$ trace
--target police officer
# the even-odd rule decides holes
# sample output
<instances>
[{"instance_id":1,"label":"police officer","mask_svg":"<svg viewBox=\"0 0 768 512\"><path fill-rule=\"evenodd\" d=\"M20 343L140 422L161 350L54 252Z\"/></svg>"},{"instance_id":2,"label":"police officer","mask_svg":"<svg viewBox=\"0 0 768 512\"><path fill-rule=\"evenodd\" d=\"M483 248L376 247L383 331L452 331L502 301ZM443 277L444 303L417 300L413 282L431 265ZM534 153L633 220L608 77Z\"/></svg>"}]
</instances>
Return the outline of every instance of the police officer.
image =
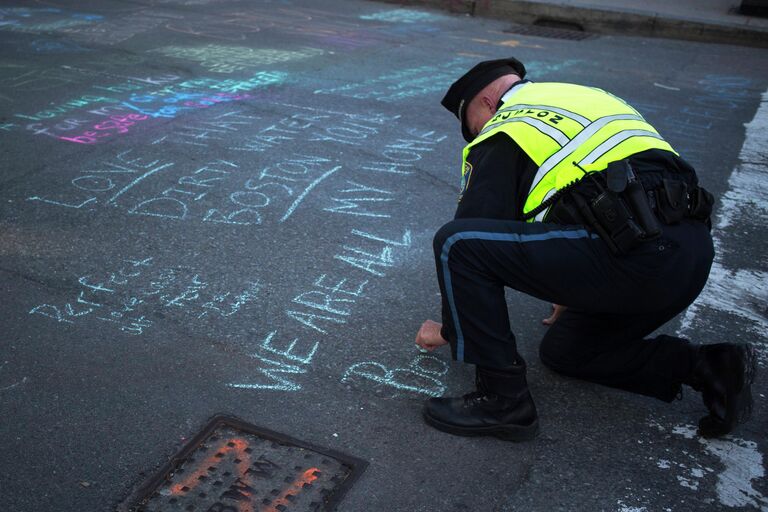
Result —
<instances>
[{"instance_id":1,"label":"police officer","mask_svg":"<svg viewBox=\"0 0 768 512\"><path fill-rule=\"evenodd\" d=\"M554 304L554 311L539 349L541 361L555 372L672 402L684 383L701 393L707 413L699 422L699 434L708 437L724 435L748 417L752 404L750 388L757 364L751 345L723 343L702 345L670 335L648 336L691 304L705 285L714 255L709 218L714 198L699 185L694 169L626 102L600 89L562 83L538 83L525 80L525 66L512 58L481 62L452 84L441 103L458 118L468 145L464 148L461 192L454 220L443 226L434 236L434 252L442 302L442 323L426 320L416 336L416 344L427 349L450 343L453 359L476 365L476 390L461 397L430 398L422 411L426 422L436 428L460 436L491 435L514 441L533 439L539 430L538 414L526 382L526 363L517 351L503 292L506 286Z\"/></svg>"}]
</instances>

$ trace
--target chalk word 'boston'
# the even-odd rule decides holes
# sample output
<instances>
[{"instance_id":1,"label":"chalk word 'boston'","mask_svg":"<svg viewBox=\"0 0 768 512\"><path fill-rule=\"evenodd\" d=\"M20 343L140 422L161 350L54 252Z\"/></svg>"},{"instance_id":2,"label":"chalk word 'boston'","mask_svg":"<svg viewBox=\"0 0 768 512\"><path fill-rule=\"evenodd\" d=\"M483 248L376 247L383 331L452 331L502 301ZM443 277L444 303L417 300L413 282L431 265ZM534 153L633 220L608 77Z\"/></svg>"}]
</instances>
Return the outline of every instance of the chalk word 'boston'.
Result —
<instances>
[{"instance_id":1,"label":"chalk word 'boston'","mask_svg":"<svg viewBox=\"0 0 768 512\"><path fill-rule=\"evenodd\" d=\"M29 197L28 201L65 208L94 210L98 205L117 207L129 214L184 221L193 220L244 226L287 221L308 199L311 193L327 180L342 176L324 197L326 202L322 209L330 214L378 218L389 218L385 206L395 200L394 190L369 183L368 175L407 175L424 154L431 152L444 137L428 132L408 130L412 137L384 145L380 155L358 169L345 169L336 160L316 155L295 155L263 168L255 170L236 161L219 159L190 167L189 163L163 161L152 156L158 151L151 149L122 151L111 159L92 165L70 180L69 186L62 186L58 196L38 195ZM301 113L290 116L290 123L280 123L281 130L303 130L323 120ZM249 123L252 117L231 113L225 117L220 117L221 127L236 129L236 122ZM379 133L375 125L359 124L369 128L364 135ZM329 132L328 137L340 135L336 132ZM227 194L222 202L221 194Z\"/></svg>"}]
</instances>

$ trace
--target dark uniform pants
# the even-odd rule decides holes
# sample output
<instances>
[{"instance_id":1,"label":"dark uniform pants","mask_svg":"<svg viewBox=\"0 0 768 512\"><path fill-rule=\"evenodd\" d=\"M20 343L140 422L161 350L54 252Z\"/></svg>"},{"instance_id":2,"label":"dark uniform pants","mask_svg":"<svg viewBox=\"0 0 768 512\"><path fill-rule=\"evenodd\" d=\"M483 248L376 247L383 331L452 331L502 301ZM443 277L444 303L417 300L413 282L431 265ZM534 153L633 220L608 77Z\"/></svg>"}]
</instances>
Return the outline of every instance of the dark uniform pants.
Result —
<instances>
[{"instance_id":1,"label":"dark uniform pants","mask_svg":"<svg viewBox=\"0 0 768 512\"><path fill-rule=\"evenodd\" d=\"M443 226L435 235L434 246L438 278L442 295L443 335L450 341L453 357L457 360L492 368L503 368L514 364L518 357L504 292L506 286L543 300L569 307L543 337L540 347L540 358L545 365L563 374L671 401L678 394L681 384L691 372L696 348L686 340L670 336L645 337L686 308L698 295L706 282L714 254L712 239L705 224L691 220L664 227L661 237L644 243L625 256L614 257L600 238L580 226L484 219L457 219Z\"/></svg>"}]
</instances>

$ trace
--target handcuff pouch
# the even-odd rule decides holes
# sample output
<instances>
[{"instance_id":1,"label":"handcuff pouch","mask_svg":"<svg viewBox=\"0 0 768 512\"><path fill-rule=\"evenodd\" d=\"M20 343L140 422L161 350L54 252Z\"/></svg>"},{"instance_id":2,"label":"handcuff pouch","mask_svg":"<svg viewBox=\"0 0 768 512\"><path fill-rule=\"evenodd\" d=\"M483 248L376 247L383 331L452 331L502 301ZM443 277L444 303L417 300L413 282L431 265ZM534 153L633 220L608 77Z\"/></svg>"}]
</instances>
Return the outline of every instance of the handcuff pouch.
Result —
<instances>
[{"instance_id":1,"label":"handcuff pouch","mask_svg":"<svg viewBox=\"0 0 768 512\"><path fill-rule=\"evenodd\" d=\"M683 180L662 179L662 186L655 192L656 200L657 213L661 221L665 224L675 224L681 221L685 217L688 212L689 199L688 192L688 186Z\"/></svg>"}]
</instances>

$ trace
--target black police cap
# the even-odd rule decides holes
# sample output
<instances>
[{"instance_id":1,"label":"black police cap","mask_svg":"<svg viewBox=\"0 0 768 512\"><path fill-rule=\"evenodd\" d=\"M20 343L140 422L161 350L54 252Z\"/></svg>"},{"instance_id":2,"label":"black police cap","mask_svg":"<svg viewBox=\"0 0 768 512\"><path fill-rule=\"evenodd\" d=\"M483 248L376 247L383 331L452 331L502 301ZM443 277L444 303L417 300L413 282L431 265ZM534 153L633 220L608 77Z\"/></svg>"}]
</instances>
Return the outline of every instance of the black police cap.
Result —
<instances>
[{"instance_id":1,"label":"black police cap","mask_svg":"<svg viewBox=\"0 0 768 512\"><path fill-rule=\"evenodd\" d=\"M462 133L467 142L471 141L473 137L465 123L466 107L478 92L499 77L509 74L517 74L522 80L526 73L524 65L518 60L514 58L507 58L480 62L452 84L441 102L444 107L455 115L461 123Z\"/></svg>"}]
</instances>

